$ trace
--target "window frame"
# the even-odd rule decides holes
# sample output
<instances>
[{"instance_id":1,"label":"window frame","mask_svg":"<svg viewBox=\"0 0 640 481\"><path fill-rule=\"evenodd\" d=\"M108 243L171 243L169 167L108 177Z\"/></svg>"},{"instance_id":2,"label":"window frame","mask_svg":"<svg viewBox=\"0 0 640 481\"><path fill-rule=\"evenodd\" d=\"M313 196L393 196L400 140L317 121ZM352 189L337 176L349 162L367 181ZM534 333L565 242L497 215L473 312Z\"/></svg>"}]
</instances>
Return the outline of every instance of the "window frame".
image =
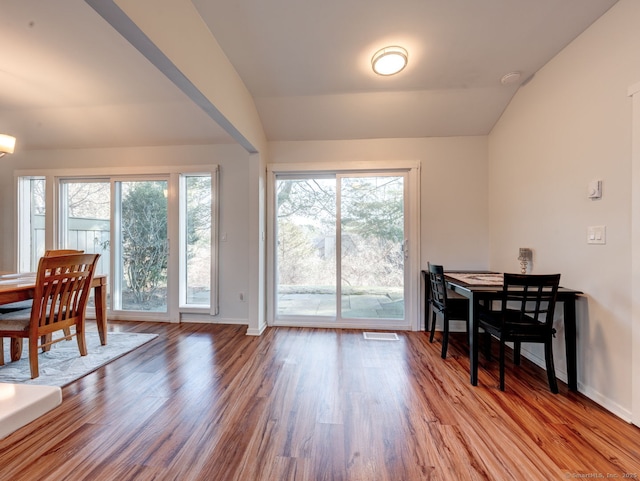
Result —
<instances>
[{"instance_id":1,"label":"window frame","mask_svg":"<svg viewBox=\"0 0 640 481\"><path fill-rule=\"evenodd\" d=\"M211 181L211 256L210 277L212 281L210 287L210 304L206 307L212 317L219 313L218 282L213 283L213 279L218 279L219 269L218 254L219 250L218 239L218 197L219 193L218 176L218 169L214 172L207 171L185 172L179 174L180 191L179 206L180 211L179 220L179 232L180 280L186 280L187 274L187 236L186 213L187 209L186 188L186 178L191 177L210 175ZM197 313L206 308L187 303L187 289L186 282L180 282L179 289L179 301L180 311L186 313Z\"/></svg>"},{"instance_id":2,"label":"window frame","mask_svg":"<svg viewBox=\"0 0 640 481\"><path fill-rule=\"evenodd\" d=\"M114 180L160 177L168 177L168 233L170 256L168 271L168 300L166 316L156 313L138 313L131 311L123 311L113 312L111 304L107 305L112 319L143 320L159 320L179 323L183 314L196 315L201 322L213 322L212 317L218 314L219 294L218 224L219 220L218 206L220 194L218 180L220 167L216 164L203 164L201 165L103 168L73 169L40 169L18 170L14 172L14 184L16 188L16 223L14 230L17 234L15 256L18 273L23 264L21 260L24 254L19 247L22 243L19 227L22 214L24 190L21 186L22 178L41 178L45 180L45 249L54 249L61 245L61 231L58 227L62 219L62 205L60 197L60 186L62 181L70 181L81 180L90 182L96 180L108 181L113 185ZM185 306L180 302L180 285L183 279L178 276L187 271L182 266L180 235L180 219L181 175L211 174L212 186L211 279L211 294L210 305L201 307ZM112 204L111 211L111 234L113 239L114 220ZM113 276L109 275L109 288L113 282ZM111 245L111 263L115 261Z\"/></svg>"}]
</instances>

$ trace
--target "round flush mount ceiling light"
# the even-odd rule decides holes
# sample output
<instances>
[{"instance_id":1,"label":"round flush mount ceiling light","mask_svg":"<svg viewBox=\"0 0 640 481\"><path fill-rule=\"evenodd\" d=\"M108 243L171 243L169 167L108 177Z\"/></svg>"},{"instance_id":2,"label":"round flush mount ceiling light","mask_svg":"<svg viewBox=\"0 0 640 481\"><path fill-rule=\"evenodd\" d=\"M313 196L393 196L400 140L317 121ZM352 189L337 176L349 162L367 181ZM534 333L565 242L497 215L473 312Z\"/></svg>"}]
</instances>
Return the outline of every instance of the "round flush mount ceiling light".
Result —
<instances>
[{"instance_id":1,"label":"round flush mount ceiling light","mask_svg":"<svg viewBox=\"0 0 640 481\"><path fill-rule=\"evenodd\" d=\"M399 72L405 68L407 64L408 58L407 52L404 48L396 46L390 46L377 51L373 56L371 61L373 70L377 74L385 76L393 75Z\"/></svg>"}]
</instances>

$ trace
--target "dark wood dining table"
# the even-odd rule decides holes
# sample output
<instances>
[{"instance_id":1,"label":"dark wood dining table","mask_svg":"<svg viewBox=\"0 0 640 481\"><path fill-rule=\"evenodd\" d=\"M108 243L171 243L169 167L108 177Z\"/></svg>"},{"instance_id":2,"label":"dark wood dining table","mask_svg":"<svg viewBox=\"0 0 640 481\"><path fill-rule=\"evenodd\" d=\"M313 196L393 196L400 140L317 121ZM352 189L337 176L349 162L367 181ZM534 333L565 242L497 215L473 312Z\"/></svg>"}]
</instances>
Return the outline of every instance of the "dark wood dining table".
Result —
<instances>
[{"instance_id":1,"label":"dark wood dining table","mask_svg":"<svg viewBox=\"0 0 640 481\"><path fill-rule=\"evenodd\" d=\"M35 273L22 273L18 274L7 274L0 276L0 305L32 299L34 294L36 275ZM96 320L100 341L102 345L107 345L107 275L100 274L94 276L91 286L93 287ZM12 352L11 354L12 360L19 356L16 351L17 347L12 342L11 346Z\"/></svg>"},{"instance_id":2,"label":"dark wood dining table","mask_svg":"<svg viewBox=\"0 0 640 481\"><path fill-rule=\"evenodd\" d=\"M470 374L471 385L477 386L478 381L478 318L479 306L490 302L499 299L503 286L503 273L480 271L446 271L445 278L449 289L469 299L469 340ZM577 332L576 307L576 301L583 292L563 287L559 287L557 301L563 304L563 314L567 372L567 383L570 390L577 391L577 357L576 336Z\"/></svg>"}]
</instances>

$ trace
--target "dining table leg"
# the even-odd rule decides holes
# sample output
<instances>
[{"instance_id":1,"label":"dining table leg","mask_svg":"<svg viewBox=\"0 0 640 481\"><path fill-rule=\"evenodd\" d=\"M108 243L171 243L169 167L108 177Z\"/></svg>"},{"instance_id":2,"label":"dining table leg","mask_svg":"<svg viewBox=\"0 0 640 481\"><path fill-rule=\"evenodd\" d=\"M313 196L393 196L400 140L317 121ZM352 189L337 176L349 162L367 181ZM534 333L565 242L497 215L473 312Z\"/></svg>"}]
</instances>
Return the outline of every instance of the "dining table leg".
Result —
<instances>
[{"instance_id":1,"label":"dining table leg","mask_svg":"<svg viewBox=\"0 0 640 481\"><path fill-rule=\"evenodd\" d=\"M568 388L573 391L577 391L577 342L576 338L577 334L576 321L576 297L572 296L571 298L563 300L564 329L565 329L565 344L567 368L567 380Z\"/></svg>"},{"instance_id":2,"label":"dining table leg","mask_svg":"<svg viewBox=\"0 0 640 481\"><path fill-rule=\"evenodd\" d=\"M101 345L107 345L107 307L106 303L107 299L107 289L106 280L104 281L94 287L94 296L96 320Z\"/></svg>"},{"instance_id":3,"label":"dining table leg","mask_svg":"<svg viewBox=\"0 0 640 481\"><path fill-rule=\"evenodd\" d=\"M478 382L478 324L477 320L478 306L478 298L472 294L469 299L469 320L468 331L470 359L470 381L473 386L477 386Z\"/></svg>"}]
</instances>

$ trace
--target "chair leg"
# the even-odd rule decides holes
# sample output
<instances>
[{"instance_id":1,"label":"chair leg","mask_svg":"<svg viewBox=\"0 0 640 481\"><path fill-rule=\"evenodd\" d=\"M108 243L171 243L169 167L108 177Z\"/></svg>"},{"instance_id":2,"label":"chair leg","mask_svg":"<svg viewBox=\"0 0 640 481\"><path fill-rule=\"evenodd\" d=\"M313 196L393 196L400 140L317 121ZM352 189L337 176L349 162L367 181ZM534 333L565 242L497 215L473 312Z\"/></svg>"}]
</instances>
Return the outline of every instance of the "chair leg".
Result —
<instances>
[{"instance_id":1,"label":"chair leg","mask_svg":"<svg viewBox=\"0 0 640 481\"><path fill-rule=\"evenodd\" d=\"M40 341L40 343L42 347L42 352L48 352L51 348L51 344L52 334L50 333L45 335L41 336Z\"/></svg>"},{"instance_id":2,"label":"chair leg","mask_svg":"<svg viewBox=\"0 0 640 481\"><path fill-rule=\"evenodd\" d=\"M449 320L448 316L445 311L443 314L443 331L442 348L441 356L444 360L447 354L449 338Z\"/></svg>"},{"instance_id":3,"label":"chair leg","mask_svg":"<svg viewBox=\"0 0 640 481\"><path fill-rule=\"evenodd\" d=\"M4 344L4 338L0 337L0 366L3 365L4 365L4 347L3 342Z\"/></svg>"},{"instance_id":4,"label":"chair leg","mask_svg":"<svg viewBox=\"0 0 640 481\"><path fill-rule=\"evenodd\" d=\"M503 391L505 390L505 344L504 340L500 339L500 351L499 356L500 356L499 360L500 372L500 390Z\"/></svg>"},{"instance_id":5,"label":"chair leg","mask_svg":"<svg viewBox=\"0 0 640 481\"><path fill-rule=\"evenodd\" d=\"M434 338L436 322L437 318L436 314L435 309L431 310L432 317L430 335L430 342L433 342Z\"/></svg>"},{"instance_id":6,"label":"chair leg","mask_svg":"<svg viewBox=\"0 0 640 481\"><path fill-rule=\"evenodd\" d=\"M545 342L545 353L546 367L549 385L552 393L557 394L558 390L557 380L556 380L554 363L552 345L551 339Z\"/></svg>"},{"instance_id":7,"label":"chair leg","mask_svg":"<svg viewBox=\"0 0 640 481\"><path fill-rule=\"evenodd\" d=\"M29 338L29 360L31 375L32 379L39 377L38 358L38 340L36 337L35 339Z\"/></svg>"},{"instance_id":8,"label":"chair leg","mask_svg":"<svg viewBox=\"0 0 640 481\"><path fill-rule=\"evenodd\" d=\"M18 337L18 338L15 337L10 339L10 348L11 362L19 361L22 355L23 343L23 339Z\"/></svg>"},{"instance_id":9,"label":"chair leg","mask_svg":"<svg viewBox=\"0 0 640 481\"><path fill-rule=\"evenodd\" d=\"M80 325L76 324L76 337L79 349L81 356L85 356L87 355L87 351L85 334L84 327Z\"/></svg>"},{"instance_id":10,"label":"chair leg","mask_svg":"<svg viewBox=\"0 0 640 481\"><path fill-rule=\"evenodd\" d=\"M69 341L72 339L71 331L69 327L63 329L63 330L65 337L66 340Z\"/></svg>"},{"instance_id":11,"label":"chair leg","mask_svg":"<svg viewBox=\"0 0 640 481\"><path fill-rule=\"evenodd\" d=\"M516 365L520 365L521 355L521 343L518 341L514 341L513 354L514 364Z\"/></svg>"}]
</instances>

